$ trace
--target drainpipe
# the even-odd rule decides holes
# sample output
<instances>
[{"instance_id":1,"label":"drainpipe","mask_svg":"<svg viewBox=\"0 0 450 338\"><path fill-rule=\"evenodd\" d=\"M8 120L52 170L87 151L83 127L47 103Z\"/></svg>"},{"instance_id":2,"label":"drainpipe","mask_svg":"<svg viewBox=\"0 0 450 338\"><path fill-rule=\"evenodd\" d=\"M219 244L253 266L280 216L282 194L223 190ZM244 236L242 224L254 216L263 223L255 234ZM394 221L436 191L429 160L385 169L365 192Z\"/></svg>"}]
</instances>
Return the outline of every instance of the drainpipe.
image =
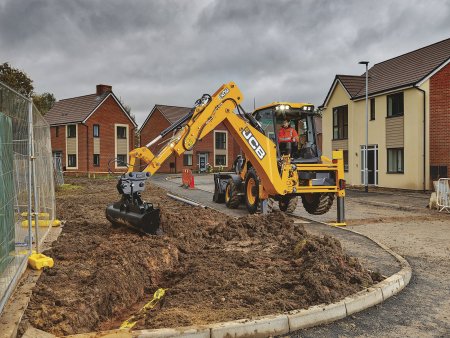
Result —
<instances>
[{"instance_id":1,"label":"drainpipe","mask_svg":"<svg viewBox=\"0 0 450 338\"><path fill-rule=\"evenodd\" d=\"M414 88L422 92L423 96L423 191L425 194L426 190L426 91L414 85Z\"/></svg>"}]
</instances>

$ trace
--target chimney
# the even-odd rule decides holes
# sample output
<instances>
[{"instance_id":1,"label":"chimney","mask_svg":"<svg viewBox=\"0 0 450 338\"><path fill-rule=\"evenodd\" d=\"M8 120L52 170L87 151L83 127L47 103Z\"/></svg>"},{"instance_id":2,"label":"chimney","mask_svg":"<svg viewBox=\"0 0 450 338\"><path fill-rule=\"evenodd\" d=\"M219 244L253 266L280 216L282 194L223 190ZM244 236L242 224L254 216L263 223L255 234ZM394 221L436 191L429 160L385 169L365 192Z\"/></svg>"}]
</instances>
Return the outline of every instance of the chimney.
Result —
<instances>
[{"instance_id":1,"label":"chimney","mask_svg":"<svg viewBox=\"0 0 450 338\"><path fill-rule=\"evenodd\" d=\"M112 86L109 85L99 84L96 87L96 95L99 96L103 95L105 93L112 92Z\"/></svg>"}]
</instances>

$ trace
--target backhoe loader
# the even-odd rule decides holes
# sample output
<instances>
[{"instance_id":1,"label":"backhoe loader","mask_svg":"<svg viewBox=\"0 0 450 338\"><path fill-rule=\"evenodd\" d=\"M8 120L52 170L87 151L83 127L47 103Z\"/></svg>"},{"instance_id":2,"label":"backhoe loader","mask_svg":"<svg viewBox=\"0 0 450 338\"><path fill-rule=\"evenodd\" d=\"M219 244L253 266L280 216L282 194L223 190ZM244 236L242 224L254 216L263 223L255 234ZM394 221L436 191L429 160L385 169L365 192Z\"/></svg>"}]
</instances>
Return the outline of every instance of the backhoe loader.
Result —
<instances>
[{"instance_id":1,"label":"backhoe loader","mask_svg":"<svg viewBox=\"0 0 450 338\"><path fill-rule=\"evenodd\" d=\"M292 213L296 209L299 196L305 209L309 214L320 215L328 212L332 205L339 186L335 187L337 182L336 178L344 179L339 174L339 167L335 171L329 166L333 162L322 156L317 144L314 106L308 103L275 102L257 109L251 114L259 123L265 134L277 146L278 170L281 172L283 166L290 165L295 167L294 181L298 184L290 192L283 194L271 195L267 202L268 211L272 210L273 202L277 200L280 210ZM242 149L243 155L239 155L234 163L234 173L218 173L214 174L215 187L213 201L217 203L226 203L227 208L237 208L240 204L244 203L250 213L257 212L259 205L259 195L252 192L258 190L259 178L253 167L248 149ZM283 142L279 134L283 121L290 121L290 129L295 130L296 134L300 135L300 139L293 142ZM341 186L345 183L341 181Z\"/></svg>"},{"instance_id":2,"label":"backhoe loader","mask_svg":"<svg viewBox=\"0 0 450 338\"><path fill-rule=\"evenodd\" d=\"M245 200L248 210L253 213L260 209L263 213L268 212L271 200L279 200L280 209L288 209L298 195L302 196L303 204L308 211L320 212L330 207L335 194L338 198L338 221L343 218L343 199L345 195L344 169L342 151L333 151L333 161L318 154L314 143L298 151L306 153L310 152L312 156L294 157L291 149L281 149L276 137L277 117L292 119L297 125L301 122L310 144L315 135L312 111L313 105L275 104L260 108L253 114L246 113L241 106L243 96L236 84L232 82L222 85L213 95L204 94L195 104L188 114L161 132L160 135L146 145L130 151L130 161L127 172L120 177L116 187L122 199L106 208L106 217L111 223L131 226L147 233L158 234L160 222L160 210L149 203L142 200L141 195L145 188L145 181L159 169L164 162L173 154L180 155L187 151L192 150L196 143L201 140L223 122L245 155L245 161L241 161L241 166L236 174L220 177L216 183L215 200L230 199L236 194ZM168 143L156 154L152 153L149 148L171 132L175 133ZM146 166L141 172L137 160ZM327 207L323 209L324 199Z\"/></svg>"}]
</instances>

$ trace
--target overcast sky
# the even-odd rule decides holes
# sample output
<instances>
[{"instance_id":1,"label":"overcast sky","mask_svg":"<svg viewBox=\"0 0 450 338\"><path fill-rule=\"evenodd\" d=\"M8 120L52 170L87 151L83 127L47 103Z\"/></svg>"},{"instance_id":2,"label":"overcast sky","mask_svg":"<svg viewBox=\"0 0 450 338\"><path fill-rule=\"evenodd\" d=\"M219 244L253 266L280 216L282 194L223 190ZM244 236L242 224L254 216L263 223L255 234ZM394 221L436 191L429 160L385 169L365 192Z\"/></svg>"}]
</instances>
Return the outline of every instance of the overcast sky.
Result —
<instances>
[{"instance_id":1,"label":"overcast sky","mask_svg":"<svg viewBox=\"0 0 450 338\"><path fill-rule=\"evenodd\" d=\"M23 70L33 79L36 93L51 92L59 99L95 93L95 84L112 84L114 93L130 106L140 125L155 104L189 106L204 93L213 93L223 83L235 81L244 93L244 107L251 110L255 97L257 106L276 101L308 101L317 105L321 104L336 74L363 74L364 68L357 61L368 60L371 65L450 37L450 0L363 1L359 0L347 1L185 0L138 1L18 0L0 0L0 63L8 62L13 66Z\"/></svg>"}]
</instances>

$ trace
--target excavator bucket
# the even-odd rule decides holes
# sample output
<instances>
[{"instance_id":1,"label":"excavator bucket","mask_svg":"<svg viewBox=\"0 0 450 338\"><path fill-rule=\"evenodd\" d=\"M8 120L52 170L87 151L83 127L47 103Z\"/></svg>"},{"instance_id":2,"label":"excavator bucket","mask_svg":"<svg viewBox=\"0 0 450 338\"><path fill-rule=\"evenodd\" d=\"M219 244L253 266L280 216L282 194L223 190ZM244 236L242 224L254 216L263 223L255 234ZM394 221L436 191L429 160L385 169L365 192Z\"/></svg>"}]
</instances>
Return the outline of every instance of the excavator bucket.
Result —
<instances>
[{"instance_id":1,"label":"excavator bucket","mask_svg":"<svg viewBox=\"0 0 450 338\"><path fill-rule=\"evenodd\" d=\"M106 218L115 226L123 226L130 227L141 232L152 234L158 234L160 231L160 209L153 206L153 204L142 201L141 194L145 187L145 181L149 175L147 173L133 172L122 175L117 185L117 189L122 196L121 200L113 204L109 205L106 209Z\"/></svg>"},{"instance_id":2,"label":"excavator bucket","mask_svg":"<svg viewBox=\"0 0 450 338\"><path fill-rule=\"evenodd\" d=\"M106 207L106 218L115 226L124 226L133 228L139 231L151 234L157 234L160 226L160 209L154 207L150 204L146 204L147 206L145 209L129 208L120 201Z\"/></svg>"}]
</instances>

